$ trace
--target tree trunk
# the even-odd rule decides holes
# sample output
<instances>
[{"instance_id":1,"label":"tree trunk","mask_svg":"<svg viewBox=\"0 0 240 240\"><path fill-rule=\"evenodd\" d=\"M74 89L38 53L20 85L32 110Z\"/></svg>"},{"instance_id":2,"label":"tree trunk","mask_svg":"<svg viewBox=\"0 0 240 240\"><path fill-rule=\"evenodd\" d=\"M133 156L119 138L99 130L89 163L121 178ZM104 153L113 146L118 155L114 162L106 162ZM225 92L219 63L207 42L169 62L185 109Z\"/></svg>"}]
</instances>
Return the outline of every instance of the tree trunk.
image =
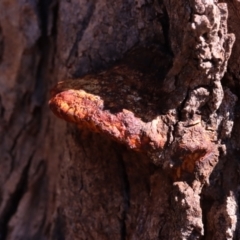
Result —
<instances>
[{"instance_id":1,"label":"tree trunk","mask_svg":"<svg viewBox=\"0 0 240 240\"><path fill-rule=\"evenodd\" d=\"M214 1L193 0L185 1L165 0L109 1L105 0L33 1L1 0L0 5L0 225L0 239L141 239L145 240L166 239L240 239L239 222L239 203L240 104L237 99L240 95L240 30L240 4L239 0Z\"/></svg>"}]
</instances>

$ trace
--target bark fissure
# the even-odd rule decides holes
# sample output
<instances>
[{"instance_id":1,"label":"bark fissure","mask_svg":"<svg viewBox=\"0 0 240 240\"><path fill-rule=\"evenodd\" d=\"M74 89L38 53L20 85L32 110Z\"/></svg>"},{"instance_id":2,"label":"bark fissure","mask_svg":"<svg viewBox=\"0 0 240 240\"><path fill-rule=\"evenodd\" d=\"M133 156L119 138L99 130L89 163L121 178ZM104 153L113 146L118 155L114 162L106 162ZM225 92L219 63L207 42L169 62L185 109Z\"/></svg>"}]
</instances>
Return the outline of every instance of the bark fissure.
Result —
<instances>
[{"instance_id":1,"label":"bark fissure","mask_svg":"<svg viewBox=\"0 0 240 240\"><path fill-rule=\"evenodd\" d=\"M5 204L3 209L3 205L1 206L0 219L1 219L0 224L0 239L3 240L7 238L8 230L9 232L8 225L8 224L11 218L15 213L24 194L27 190L28 178L28 173L30 166L32 157L30 157L26 165L22 171L21 176L21 177L16 184L15 188L14 186L14 191L10 193L9 194L7 201L5 200L7 199L4 200Z\"/></svg>"},{"instance_id":2,"label":"bark fissure","mask_svg":"<svg viewBox=\"0 0 240 240\"><path fill-rule=\"evenodd\" d=\"M170 47L169 32L169 25L170 25L169 21L169 17L167 13L166 7L161 4L163 3L158 3L162 5L161 6L162 12L158 14L161 16L159 16L159 20L161 24L163 31L163 33L167 49L171 52L172 55L171 45Z\"/></svg>"},{"instance_id":3,"label":"bark fissure","mask_svg":"<svg viewBox=\"0 0 240 240\"><path fill-rule=\"evenodd\" d=\"M126 240L127 238L127 228L126 224L128 211L130 207L130 200L131 202L130 195L130 188L127 171L126 172L126 167L121 152L118 151L120 150L115 149L116 155L118 159L119 165L120 165L121 177L123 185L122 187L123 189L123 208L120 221L121 229L121 240Z\"/></svg>"},{"instance_id":4,"label":"bark fissure","mask_svg":"<svg viewBox=\"0 0 240 240\"><path fill-rule=\"evenodd\" d=\"M90 1L89 4L88 9L86 15L82 21L81 24L79 22L79 26L81 26L81 27L76 34L76 38L73 44L72 48L69 53L69 55L66 61L66 65L69 66L71 66L73 63L73 61L76 61L76 57L78 54L78 45L81 40L81 39L84 34L84 32L87 28L91 20L91 18L95 10L95 1Z\"/></svg>"}]
</instances>

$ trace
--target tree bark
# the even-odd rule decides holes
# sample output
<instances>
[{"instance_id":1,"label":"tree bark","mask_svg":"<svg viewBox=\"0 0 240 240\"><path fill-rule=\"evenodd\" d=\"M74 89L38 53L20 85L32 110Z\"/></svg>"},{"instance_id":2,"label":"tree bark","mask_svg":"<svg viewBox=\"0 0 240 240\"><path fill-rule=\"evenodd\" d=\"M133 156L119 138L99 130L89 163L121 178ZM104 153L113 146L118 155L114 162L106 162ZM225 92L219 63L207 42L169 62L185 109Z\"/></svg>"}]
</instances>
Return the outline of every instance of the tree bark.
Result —
<instances>
[{"instance_id":1,"label":"tree bark","mask_svg":"<svg viewBox=\"0 0 240 240\"><path fill-rule=\"evenodd\" d=\"M239 86L240 46L239 42L240 4L238 0L214 1L193 0L185 1L163 0L121 1L51 0L31 1L1 0L0 5L0 174L0 239L167 239L240 239L239 224L239 157L240 141Z\"/></svg>"}]
</instances>

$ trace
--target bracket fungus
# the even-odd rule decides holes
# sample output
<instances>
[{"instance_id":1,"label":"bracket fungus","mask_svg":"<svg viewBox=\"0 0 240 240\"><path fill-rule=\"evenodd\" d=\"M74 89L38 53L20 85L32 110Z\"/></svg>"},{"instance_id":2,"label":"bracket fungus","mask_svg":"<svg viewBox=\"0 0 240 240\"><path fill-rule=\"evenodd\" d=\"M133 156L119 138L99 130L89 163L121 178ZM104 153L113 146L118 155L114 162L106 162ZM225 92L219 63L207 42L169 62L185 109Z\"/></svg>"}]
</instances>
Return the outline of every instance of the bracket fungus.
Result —
<instances>
[{"instance_id":1,"label":"bracket fungus","mask_svg":"<svg viewBox=\"0 0 240 240\"><path fill-rule=\"evenodd\" d=\"M192 196L195 201L194 207L190 208L182 205L181 201L176 202L174 213L185 213L185 224L190 235L193 231L202 237L203 233L202 215L200 204L200 195L203 186L207 181L218 161L220 153L219 149L226 149L225 144L226 139L231 135L236 97L229 89L222 86L221 80L225 72L235 38L234 34L229 34L227 27L227 4L214 1L200 1L190 0L187 7L180 2L174 1L167 1L166 8L169 14L171 24L169 34L169 39L171 47L171 54L167 54L164 48L148 47L132 52L118 65L98 74L87 75L82 78L60 82L52 90L49 105L55 115L82 128L105 135L125 145L134 150L147 153L154 164L161 166L172 179L174 188L171 196L180 194L187 201L186 192L191 192ZM180 226L178 239L186 239L182 235L182 226ZM196 219L188 225L189 219ZM144 68L143 63L148 62ZM178 217L173 218L178 222Z\"/></svg>"},{"instance_id":2,"label":"bracket fungus","mask_svg":"<svg viewBox=\"0 0 240 240\"><path fill-rule=\"evenodd\" d=\"M149 105L154 105L148 99L147 95L139 95L139 91L133 89L133 84L130 88L127 84L132 76L136 79L141 78L141 74L133 71L126 66L122 65L97 75L89 75L79 79L63 81L58 83L51 91L51 98L49 102L49 106L56 116L65 120L76 124L81 128L86 128L93 132L104 134L136 151L147 152L162 151L167 143L167 138L169 127L164 121L166 117L156 116L152 121L146 122L141 119L142 116L149 117L154 117L154 109ZM122 73L127 74L128 77L123 77Z\"/></svg>"},{"instance_id":3,"label":"bracket fungus","mask_svg":"<svg viewBox=\"0 0 240 240\"><path fill-rule=\"evenodd\" d=\"M181 40L170 35L174 57L162 47L154 45L133 50L117 65L101 73L87 75L81 78L59 82L52 90L49 105L52 111L59 117L69 122L75 123L81 128L86 128L91 131L103 134L127 146L131 149L147 153L156 165L160 165L169 170L174 180L183 180L192 185L195 179L200 179L201 185L206 181L217 162L219 147L224 146L224 140L231 135L233 110L237 97L228 89L222 87L221 80L225 72L235 38L234 34L229 34L227 30L227 4L209 1L202 3L192 0L190 5L194 7L192 12L187 13L191 23L187 22L187 26L183 32L179 22L185 13L183 8L172 20L172 29L182 34ZM170 3L168 11L176 11L174 3ZM199 13L199 9L204 12Z\"/></svg>"}]
</instances>

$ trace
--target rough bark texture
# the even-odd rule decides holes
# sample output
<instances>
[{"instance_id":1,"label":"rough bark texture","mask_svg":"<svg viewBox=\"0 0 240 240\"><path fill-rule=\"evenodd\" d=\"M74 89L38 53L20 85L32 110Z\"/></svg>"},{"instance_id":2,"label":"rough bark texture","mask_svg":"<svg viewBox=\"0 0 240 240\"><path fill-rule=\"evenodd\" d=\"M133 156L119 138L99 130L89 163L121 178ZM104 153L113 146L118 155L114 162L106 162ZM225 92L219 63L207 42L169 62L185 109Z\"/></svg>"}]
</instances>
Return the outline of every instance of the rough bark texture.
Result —
<instances>
[{"instance_id":1,"label":"rough bark texture","mask_svg":"<svg viewBox=\"0 0 240 240\"><path fill-rule=\"evenodd\" d=\"M190 239L240 239L239 210L240 198L239 194L240 112L239 98L240 94L240 4L238 0L215 1L211 0L190 0L186 1L166 0L159 1L143 0L110 1L105 0L35 1L0 0L0 7L0 225L0 239ZM67 123L55 117L51 112L48 105L49 98L50 109L59 117L71 123Z\"/></svg>"}]
</instances>

